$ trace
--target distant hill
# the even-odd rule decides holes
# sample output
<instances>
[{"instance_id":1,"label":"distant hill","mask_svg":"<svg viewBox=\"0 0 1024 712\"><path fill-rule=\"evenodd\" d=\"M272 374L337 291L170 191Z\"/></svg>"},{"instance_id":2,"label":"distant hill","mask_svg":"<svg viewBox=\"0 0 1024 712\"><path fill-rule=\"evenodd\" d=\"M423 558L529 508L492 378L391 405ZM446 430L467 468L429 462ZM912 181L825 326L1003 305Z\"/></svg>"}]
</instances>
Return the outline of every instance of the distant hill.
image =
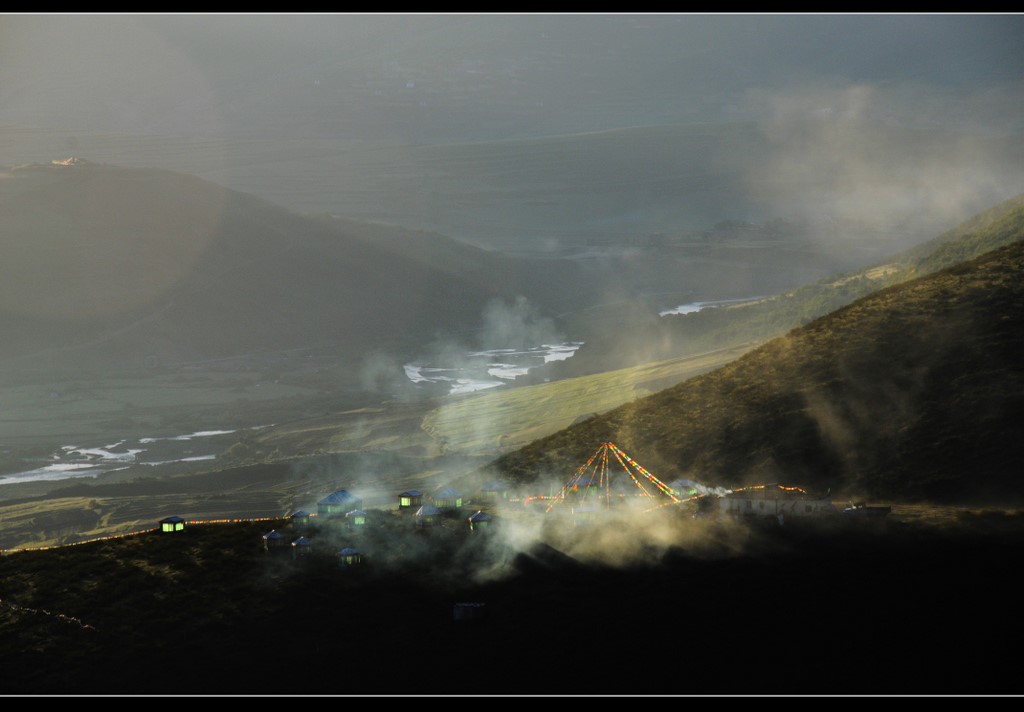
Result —
<instances>
[{"instance_id":1,"label":"distant hill","mask_svg":"<svg viewBox=\"0 0 1024 712\"><path fill-rule=\"evenodd\" d=\"M501 256L425 233L299 216L265 201L189 176L160 170L123 168L80 161L70 165L28 165L4 171L0 183L0 232L4 237L4 258L0 263L0 358L9 368L126 367L208 359L322 343L335 344L341 353L360 354L377 344L400 345L479 327L485 303L526 293L543 308L583 303L574 296L572 265Z\"/></svg>"},{"instance_id":2,"label":"distant hill","mask_svg":"<svg viewBox=\"0 0 1024 712\"><path fill-rule=\"evenodd\" d=\"M125 167L160 168L195 175L305 214L327 214L428 230L491 249L578 252L593 244L628 247L657 234L672 236L703 230L723 220L809 219L821 222L807 248L827 254L833 269L847 269L869 244L842 230L847 219L885 234L868 259L898 251L1018 192L1024 178L1024 145L1020 131L916 128L870 119L814 114L807 96L772 120L705 123L675 118L659 124L631 121L602 130L570 129L546 136L475 139L467 126L455 143L360 141L315 136L266 138L88 133L0 125L0 153L11 162L36 162L73 153ZM828 93L819 100L841 108L851 97ZM531 113L551 117L553 112L533 109Z\"/></svg>"},{"instance_id":3,"label":"distant hill","mask_svg":"<svg viewBox=\"0 0 1024 712\"><path fill-rule=\"evenodd\" d=\"M1018 428L1024 413L1024 367L1019 356L1024 342L1024 245L1018 241L956 266L878 292L775 339L729 365L561 431L495 461L493 469L518 482L570 474L603 441L612 439L665 481L679 476L727 486L776 481L877 497L950 501L1024 500L1017 473L1024 454ZM1019 207L1006 215L1007 220L1020 221Z\"/></svg>"}]
</instances>

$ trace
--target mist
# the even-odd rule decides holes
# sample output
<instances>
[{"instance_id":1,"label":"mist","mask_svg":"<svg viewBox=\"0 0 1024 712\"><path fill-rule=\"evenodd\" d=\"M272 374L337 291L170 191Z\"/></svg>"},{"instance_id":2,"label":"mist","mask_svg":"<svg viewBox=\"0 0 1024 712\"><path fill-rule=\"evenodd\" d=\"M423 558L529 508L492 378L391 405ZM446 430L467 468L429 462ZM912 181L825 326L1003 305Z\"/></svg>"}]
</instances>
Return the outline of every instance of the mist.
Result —
<instances>
[{"instance_id":1,"label":"mist","mask_svg":"<svg viewBox=\"0 0 1024 712\"><path fill-rule=\"evenodd\" d=\"M992 643L992 626L936 626L953 611L990 610L1004 638L1014 639L1019 598L1004 573L1024 555L1019 467L1024 455L1024 14L376 13L38 13L0 13L0 625L0 692L18 693L495 694L543 691L596 694L924 692L931 681L957 693L1012 691L1018 665ZM359 499L361 514L289 518L341 489ZM719 665L694 665L679 655L694 646ZM765 499L719 500L750 484ZM171 532L154 526L173 515L189 525ZM276 550L260 539L271 526L283 535ZM605 675L598 660L636 666ZM421 492L422 510L399 495Z\"/></svg>"},{"instance_id":2,"label":"mist","mask_svg":"<svg viewBox=\"0 0 1024 712\"><path fill-rule=\"evenodd\" d=\"M200 15L4 15L0 27L3 98L2 121L78 129L215 133L234 130L339 133L369 130L374 119L391 130L402 124L371 106L368 114L343 92L403 89L423 100L418 123L422 141L434 135L459 136L476 122L473 138L602 129L675 119L709 121L757 114L741 100L745 92L761 87L790 88L821 81L907 85L957 96L975 96L1004 82L1020 82L1022 18L1014 15L738 15L662 14L578 15L364 14ZM963 116L962 106L956 112L930 111L918 121L979 121L982 116ZM300 120L289 125L280 110L288 102ZM459 84L480 87L474 96L459 91Z\"/></svg>"},{"instance_id":3,"label":"mist","mask_svg":"<svg viewBox=\"0 0 1024 712\"><path fill-rule=\"evenodd\" d=\"M769 145L765 160L748 168L747 179L753 193L774 206L788 205L792 213L815 221L850 222L860 225L870 240L871 233L882 233L896 247L906 247L924 235L939 231L990 205L1006 183L1014 184L1017 179L1002 153L1008 148L997 140L1006 134L1006 126L997 121L975 123L976 131L965 131L934 120L907 121L903 118L922 111L914 97L904 96L884 85L864 83L841 86L808 85L779 92L755 90L748 93L750 103L759 107L758 129ZM809 186L798 201L785 186ZM902 126L913 126L913 131L896 130ZM819 239L829 239L827 231Z\"/></svg>"},{"instance_id":4,"label":"mist","mask_svg":"<svg viewBox=\"0 0 1024 712\"><path fill-rule=\"evenodd\" d=\"M223 452L209 476L228 479L218 467L287 463L287 485L267 485L266 500L291 503L297 481L322 485L341 479L378 492L462 477L462 471L588 416L666 387L676 376L659 373L600 393L574 390L571 403L530 390L516 406L452 391L454 381L412 382L408 366L486 373L493 393L681 356L690 344L659 329L659 309L685 302L783 294L819 279L875 265L1024 190L1024 19L1016 15L388 14L24 14L0 14L0 195L3 243L0 296L0 407L0 473L40 470L64 442L110 443L159 433L276 425ZM535 348L564 342L585 343L573 357L514 380L523 364L479 363L482 351ZM869 412L816 402L807 405L835 451L850 453ZM11 486L8 497L39 495ZM730 347L753 335L730 333Z\"/></svg>"}]
</instances>

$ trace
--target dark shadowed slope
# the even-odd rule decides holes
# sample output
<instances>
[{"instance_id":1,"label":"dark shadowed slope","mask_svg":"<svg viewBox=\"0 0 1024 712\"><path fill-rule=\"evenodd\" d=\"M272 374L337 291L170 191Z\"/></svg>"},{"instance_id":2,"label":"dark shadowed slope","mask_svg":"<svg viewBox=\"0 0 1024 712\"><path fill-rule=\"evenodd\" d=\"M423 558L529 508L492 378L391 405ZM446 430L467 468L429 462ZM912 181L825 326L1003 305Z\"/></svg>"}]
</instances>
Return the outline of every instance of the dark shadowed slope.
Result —
<instances>
[{"instance_id":1,"label":"dark shadowed slope","mask_svg":"<svg viewBox=\"0 0 1024 712\"><path fill-rule=\"evenodd\" d=\"M791 527L749 538L747 551L705 558L673 545L658 564L628 563L621 569L581 562L544 543L489 540L454 521L425 534L400 517L376 510L357 548L368 553L360 569L339 570L335 553L349 542L336 531L309 532L313 553L299 560L262 551L261 535L273 528L291 539L299 534L285 521L187 527L174 535L153 534L0 558L1 694L461 695L930 694L1020 694L1017 659L992 643L991 626L940 622L952 610L985 610L1000 622L1000 635L1016 638L1021 631L1016 587L1005 585L1005 568L1024 553L1020 517L994 512L964 517L949 529L902 528L801 533ZM567 662L567 654L584 650L610 667L608 675ZM483 602L481 619L456 621L453 612L458 602ZM697 650L710 662L685 675L673 672ZM497 560L508 561L507 577L478 580ZM762 640L749 639L754 617ZM713 539L722 531L696 522Z\"/></svg>"},{"instance_id":2,"label":"dark shadowed slope","mask_svg":"<svg viewBox=\"0 0 1024 712\"><path fill-rule=\"evenodd\" d=\"M777 481L890 498L928 498L947 501L1024 499L1018 477L1024 446L1019 436L1024 410L1024 369L1020 358L1024 341L1024 244L1017 242L952 268L878 292L774 340L725 367L574 426L497 460L494 467L516 481L568 476L603 440L614 440L664 480L683 475L703 482L733 486L753 482Z\"/></svg>"}]
</instances>

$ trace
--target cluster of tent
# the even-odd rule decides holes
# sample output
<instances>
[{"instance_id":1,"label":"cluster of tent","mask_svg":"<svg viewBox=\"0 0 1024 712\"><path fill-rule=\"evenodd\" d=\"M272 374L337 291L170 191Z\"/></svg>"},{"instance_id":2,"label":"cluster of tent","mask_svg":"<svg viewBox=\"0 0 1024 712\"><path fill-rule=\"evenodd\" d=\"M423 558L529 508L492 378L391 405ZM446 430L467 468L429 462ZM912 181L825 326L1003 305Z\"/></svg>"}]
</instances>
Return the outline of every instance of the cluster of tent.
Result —
<instances>
[{"instance_id":1,"label":"cluster of tent","mask_svg":"<svg viewBox=\"0 0 1024 712\"><path fill-rule=\"evenodd\" d=\"M343 520L350 529L366 526L369 515L362 509L363 503L361 498L343 489L329 494L318 501L316 514L303 510L297 510L289 516L292 532L291 536L275 529L262 534L263 549L268 552L289 552L296 560L313 552L313 540L300 532L308 531L314 515L321 520ZM427 498L421 491L411 490L400 493L398 507L400 513L414 510L416 527L431 527L439 525L442 518L463 509L464 496L452 486L446 486ZM484 500L495 503L508 498L508 486L495 480L481 489ZM349 568L363 562L363 553L350 545L338 550L339 567ZM490 527L495 519L490 514L478 510L466 520L471 531ZM167 533L184 531L186 520L178 515L160 520L160 531ZM293 539L294 534L301 534Z\"/></svg>"},{"instance_id":2,"label":"cluster of tent","mask_svg":"<svg viewBox=\"0 0 1024 712\"><path fill-rule=\"evenodd\" d=\"M438 525L442 517L462 509L464 502L463 495L453 487L447 486L436 492L424 502L425 496L422 492L411 490L399 493L399 512L415 509L415 523L417 527L430 527ZM362 508L364 500L349 491L342 489L329 494L317 502L316 518L322 520L343 520L350 529L366 526L368 515ZM264 549L269 552L291 550L293 558L300 558L312 552L313 542L306 535L289 542L288 537L277 530L272 530L262 535ZM340 568L350 568L363 562L363 553L351 546L346 546L337 552ZM466 519L471 531L490 527L494 519L490 514L478 510ZM290 515L292 527L298 532L308 528L313 514L304 510L299 510ZM485 497L496 500L506 498L508 487L496 481L484 487Z\"/></svg>"}]
</instances>

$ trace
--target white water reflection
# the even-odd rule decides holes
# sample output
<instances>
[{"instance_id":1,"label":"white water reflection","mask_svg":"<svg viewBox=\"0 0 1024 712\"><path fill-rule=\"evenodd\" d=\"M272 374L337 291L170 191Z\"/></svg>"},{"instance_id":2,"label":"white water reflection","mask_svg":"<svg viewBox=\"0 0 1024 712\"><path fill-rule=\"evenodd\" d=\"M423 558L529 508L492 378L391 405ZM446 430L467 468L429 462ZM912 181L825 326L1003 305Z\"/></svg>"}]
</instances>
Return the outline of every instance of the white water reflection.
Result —
<instances>
[{"instance_id":1,"label":"white water reflection","mask_svg":"<svg viewBox=\"0 0 1024 712\"><path fill-rule=\"evenodd\" d=\"M466 353L463 362L457 365L444 367L432 364L409 363L404 365L405 374L413 383L428 383L449 384L449 394L462 394L506 385L518 377L525 375L533 368L541 364L568 359L579 349L583 342L565 342L558 344L547 344L525 349L493 349Z\"/></svg>"},{"instance_id":2,"label":"white water reflection","mask_svg":"<svg viewBox=\"0 0 1024 712\"><path fill-rule=\"evenodd\" d=\"M766 298L763 296L756 296L742 298L693 302L677 306L672 308L659 311L659 316L695 313L707 308L712 308L732 304L736 304L759 301Z\"/></svg>"},{"instance_id":3,"label":"white water reflection","mask_svg":"<svg viewBox=\"0 0 1024 712\"><path fill-rule=\"evenodd\" d=\"M231 434L238 431L237 430L220 430L198 431L190 434L165 437L142 438L137 441L144 444L162 441L185 441L197 438L209 437L226 434Z\"/></svg>"},{"instance_id":4,"label":"white water reflection","mask_svg":"<svg viewBox=\"0 0 1024 712\"><path fill-rule=\"evenodd\" d=\"M19 472L0 475L0 485L42 481L51 481L78 478L95 478L102 474L127 469L133 466L152 466L215 460L218 454L234 443L233 435L240 429L223 429L199 431L185 434L124 439L117 442L93 447L85 447L77 445L63 445L52 453L48 464ZM269 426L256 426L249 429L261 429Z\"/></svg>"}]
</instances>

